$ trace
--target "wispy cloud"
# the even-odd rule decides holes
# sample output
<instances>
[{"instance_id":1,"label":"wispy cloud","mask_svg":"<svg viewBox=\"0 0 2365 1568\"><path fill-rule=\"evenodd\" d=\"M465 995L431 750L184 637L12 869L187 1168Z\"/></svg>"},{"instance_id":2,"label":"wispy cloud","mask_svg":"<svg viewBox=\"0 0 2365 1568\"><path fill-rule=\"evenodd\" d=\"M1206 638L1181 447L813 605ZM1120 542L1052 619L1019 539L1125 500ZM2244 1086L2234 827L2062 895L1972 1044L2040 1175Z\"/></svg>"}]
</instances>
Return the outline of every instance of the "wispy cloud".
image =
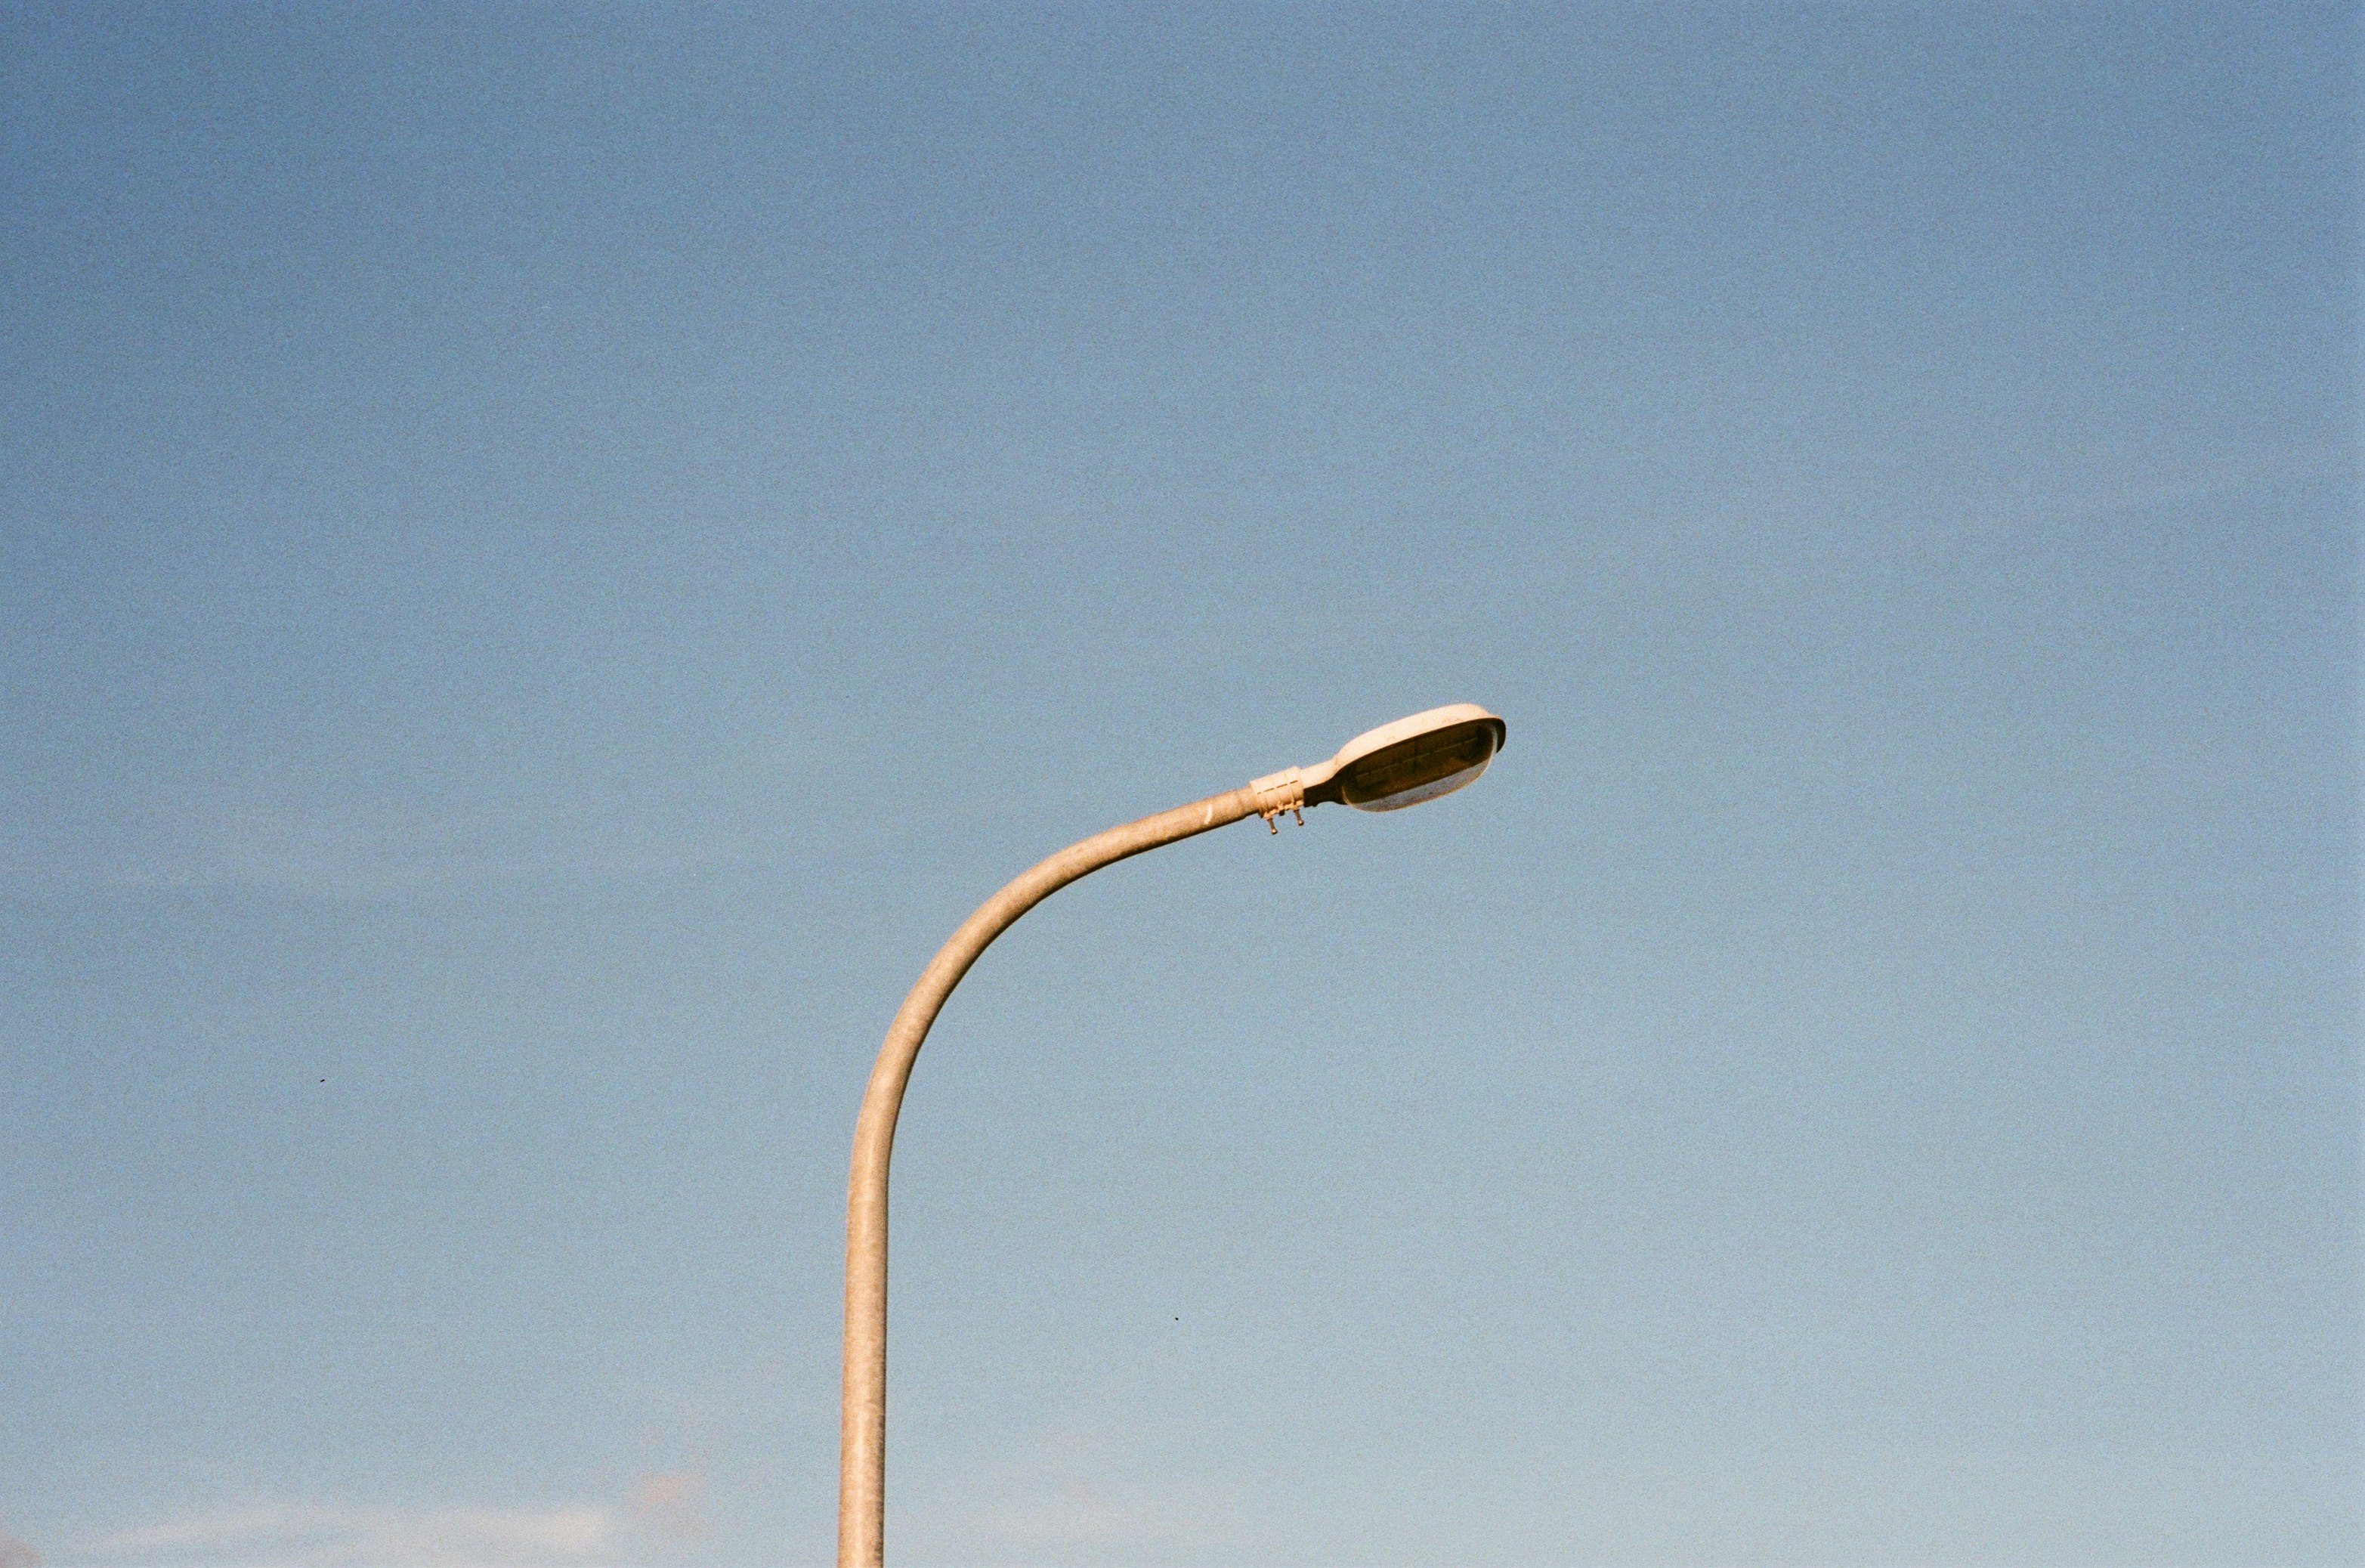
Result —
<instances>
[{"instance_id":1,"label":"wispy cloud","mask_svg":"<svg viewBox=\"0 0 2365 1568\"><path fill-rule=\"evenodd\" d=\"M972 1557L977 1553L1038 1563L1094 1562L1149 1550L1216 1551L1239 1541L1245 1498L1232 1480L1178 1462L1171 1444L1130 1423L1082 1418L1043 1429L1015 1447L1000 1465L952 1485L946 1506L903 1522L902 1534L929 1551Z\"/></svg>"},{"instance_id":2,"label":"wispy cloud","mask_svg":"<svg viewBox=\"0 0 2365 1568\"><path fill-rule=\"evenodd\" d=\"M658 1533L674 1537L693 1537L704 1535L707 1526L700 1506L704 1489L703 1478L694 1471L678 1470L642 1475L632 1488L632 1504L637 1520Z\"/></svg>"},{"instance_id":3,"label":"wispy cloud","mask_svg":"<svg viewBox=\"0 0 2365 1568\"><path fill-rule=\"evenodd\" d=\"M118 1531L87 1542L73 1556L93 1562L226 1562L322 1565L369 1564L375 1568L559 1568L600 1561L623 1533L618 1512L601 1504L584 1504L542 1508L454 1507L419 1510L274 1502L191 1516Z\"/></svg>"},{"instance_id":4,"label":"wispy cloud","mask_svg":"<svg viewBox=\"0 0 2365 1568\"><path fill-rule=\"evenodd\" d=\"M1113 1548L1205 1543L1211 1532L1219 1534L1231 1498L1194 1478L1158 1484L1095 1477L1047 1486L1039 1484L1022 1495L981 1507L972 1518L979 1538L1014 1548Z\"/></svg>"},{"instance_id":5,"label":"wispy cloud","mask_svg":"<svg viewBox=\"0 0 2365 1568\"><path fill-rule=\"evenodd\" d=\"M665 875L716 857L716 846L689 841L674 829L565 801L545 802L533 812L428 814L384 805L288 800L207 798L184 801L114 802L111 810L63 812L53 822L0 831L0 892L26 894L246 888L305 896L366 899L435 884L483 881L559 873L600 876Z\"/></svg>"}]
</instances>

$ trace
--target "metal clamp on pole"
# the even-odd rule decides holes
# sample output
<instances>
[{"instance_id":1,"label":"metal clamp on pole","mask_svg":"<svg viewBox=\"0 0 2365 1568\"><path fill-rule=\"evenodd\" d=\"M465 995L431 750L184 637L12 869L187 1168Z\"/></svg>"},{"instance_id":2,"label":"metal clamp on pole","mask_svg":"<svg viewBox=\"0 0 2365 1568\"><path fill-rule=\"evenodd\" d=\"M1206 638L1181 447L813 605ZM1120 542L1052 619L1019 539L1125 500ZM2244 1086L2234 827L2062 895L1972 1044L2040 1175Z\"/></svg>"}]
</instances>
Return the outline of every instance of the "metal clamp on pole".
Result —
<instances>
[{"instance_id":1,"label":"metal clamp on pole","mask_svg":"<svg viewBox=\"0 0 2365 1568\"><path fill-rule=\"evenodd\" d=\"M1248 787L1253 798L1253 809L1268 824L1270 832L1278 834L1277 817L1284 812L1291 812L1301 826L1304 823L1305 787L1302 768L1294 767L1251 781Z\"/></svg>"}]
</instances>

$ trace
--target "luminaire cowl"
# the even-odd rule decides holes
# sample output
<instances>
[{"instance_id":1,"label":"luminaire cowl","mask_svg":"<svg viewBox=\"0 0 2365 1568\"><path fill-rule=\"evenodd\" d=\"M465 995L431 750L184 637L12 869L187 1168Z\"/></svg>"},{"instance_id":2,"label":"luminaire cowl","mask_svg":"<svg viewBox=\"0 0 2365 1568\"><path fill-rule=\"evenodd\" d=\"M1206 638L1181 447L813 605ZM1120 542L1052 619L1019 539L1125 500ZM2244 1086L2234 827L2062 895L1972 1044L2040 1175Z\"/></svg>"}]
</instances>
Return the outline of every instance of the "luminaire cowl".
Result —
<instances>
[{"instance_id":1,"label":"luminaire cowl","mask_svg":"<svg viewBox=\"0 0 2365 1568\"><path fill-rule=\"evenodd\" d=\"M1350 741L1328 762L1300 772L1306 805L1336 801L1371 812L1391 811L1432 800L1468 785L1481 776L1506 741L1508 726L1501 718L1476 704L1458 703L1429 710L1368 731Z\"/></svg>"}]
</instances>

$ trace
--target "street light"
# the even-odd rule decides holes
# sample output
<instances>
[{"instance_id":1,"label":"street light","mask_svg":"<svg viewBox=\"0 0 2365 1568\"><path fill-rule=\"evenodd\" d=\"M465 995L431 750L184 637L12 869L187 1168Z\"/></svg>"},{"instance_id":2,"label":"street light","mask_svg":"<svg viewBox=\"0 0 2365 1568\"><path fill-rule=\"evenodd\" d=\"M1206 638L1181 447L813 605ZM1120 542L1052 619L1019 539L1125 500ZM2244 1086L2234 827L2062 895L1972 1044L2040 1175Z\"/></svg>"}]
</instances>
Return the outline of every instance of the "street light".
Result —
<instances>
[{"instance_id":1,"label":"street light","mask_svg":"<svg viewBox=\"0 0 2365 1568\"><path fill-rule=\"evenodd\" d=\"M1005 886L965 922L931 961L891 1025L866 1091L857 1125L849 1183L838 1560L840 1568L880 1568L883 1558L889 1167L896 1120L915 1058L944 1001L988 945L1032 907L1063 886L1115 861L1257 814L1278 833L1277 817L1330 801L1374 812L1400 809L1460 790L1483 773L1507 737L1505 721L1473 704L1453 704L1416 714L1357 736L1327 763L1270 774L1237 790L1105 831L1047 858Z\"/></svg>"}]
</instances>

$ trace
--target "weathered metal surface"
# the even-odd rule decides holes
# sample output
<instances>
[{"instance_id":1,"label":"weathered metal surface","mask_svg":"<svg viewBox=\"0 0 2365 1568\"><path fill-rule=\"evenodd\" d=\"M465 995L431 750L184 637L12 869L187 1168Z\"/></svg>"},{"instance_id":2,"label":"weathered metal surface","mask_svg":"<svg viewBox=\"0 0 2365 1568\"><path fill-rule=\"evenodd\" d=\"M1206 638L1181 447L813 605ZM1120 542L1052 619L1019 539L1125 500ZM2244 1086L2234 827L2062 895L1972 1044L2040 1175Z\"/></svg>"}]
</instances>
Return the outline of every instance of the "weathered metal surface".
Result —
<instances>
[{"instance_id":1,"label":"weathered metal surface","mask_svg":"<svg viewBox=\"0 0 2365 1568\"><path fill-rule=\"evenodd\" d=\"M1011 882L969 918L934 957L891 1025L869 1082L857 1121L849 1183L839 1549L839 1568L881 1568L883 1557L889 1168L898 1113L919 1050L946 999L987 946L1030 909L1063 886L1116 861L1256 814L1272 803L1272 793L1250 786L1110 829L1049 857Z\"/></svg>"}]
</instances>

